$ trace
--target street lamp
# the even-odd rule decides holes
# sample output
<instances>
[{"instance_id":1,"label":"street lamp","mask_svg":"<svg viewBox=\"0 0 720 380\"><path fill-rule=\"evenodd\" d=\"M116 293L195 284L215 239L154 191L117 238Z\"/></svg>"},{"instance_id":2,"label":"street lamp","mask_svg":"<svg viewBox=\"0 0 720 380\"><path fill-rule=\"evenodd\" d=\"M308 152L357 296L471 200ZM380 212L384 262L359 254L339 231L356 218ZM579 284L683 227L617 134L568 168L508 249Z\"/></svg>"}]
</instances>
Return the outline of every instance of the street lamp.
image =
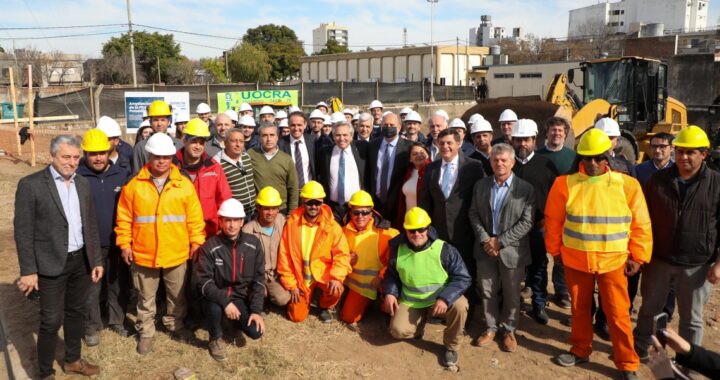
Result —
<instances>
[{"instance_id":1,"label":"street lamp","mask_svg":"<svg viewBox=\"0 0 720 380\"><path fill-rule=\"evenodd\" d=\"M433 13L434 5L440 0L425 0L430 4L431 26L430 30L431 34L430 39L431 39L430 43L431 47L431 60L430 65L431 70L430 91L430 102L433 103L435 102L434 93L434 52L433 29Z\"/></svg>"}]
</instances>

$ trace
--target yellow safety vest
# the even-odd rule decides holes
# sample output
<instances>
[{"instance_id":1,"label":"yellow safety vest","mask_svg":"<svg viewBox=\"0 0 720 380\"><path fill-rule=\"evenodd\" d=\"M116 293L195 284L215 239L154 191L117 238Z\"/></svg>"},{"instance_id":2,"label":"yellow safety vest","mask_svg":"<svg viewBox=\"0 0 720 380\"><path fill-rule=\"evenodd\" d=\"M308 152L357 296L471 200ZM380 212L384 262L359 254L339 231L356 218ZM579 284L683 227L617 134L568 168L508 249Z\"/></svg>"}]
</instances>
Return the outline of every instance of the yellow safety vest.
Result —
<instances>
[{"instance_id":1,"label":"yellow safety vest","mask_svg":"<svg viewBox=\"0 0 720 380\"><path fill-rule=\"evenodd\" d=\"M623 252L628 250L629 234L632 218L632 214L627 202L623 185L624 181L622 174L610 171L600 176L589 176L583 173L577 173L567 176L568 197L566 205L566 216L563 232L563 244L567 247L581 251L594 252Z\"/></svg>"},{"instance_id":2,"label":"yellow safety vest","mask_svg":"<svg viewBox=\"0 0 720 380\"><path fill-rule=\"evenodd\" d=\"M350 234L346 233L346 237L351 250L357 254L358 259L351 272L346 279L346 283L350 289L374 301L377 297L377 291L371 284L372 280L379 275L380 270L384 267L379 257L380 245L379 232L375 231L370 227L365 230L356 234L354 233Z\"/></svg>"}]
</instances>

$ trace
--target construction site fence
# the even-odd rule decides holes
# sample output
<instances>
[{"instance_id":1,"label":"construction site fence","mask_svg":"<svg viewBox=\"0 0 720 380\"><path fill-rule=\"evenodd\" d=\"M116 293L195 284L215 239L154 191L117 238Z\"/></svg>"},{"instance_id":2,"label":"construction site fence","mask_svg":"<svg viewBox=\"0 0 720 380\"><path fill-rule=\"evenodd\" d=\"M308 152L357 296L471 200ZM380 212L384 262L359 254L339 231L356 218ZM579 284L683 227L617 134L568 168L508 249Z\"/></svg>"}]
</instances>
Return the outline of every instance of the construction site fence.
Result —
<instances>
[{"instance_id":1,"label":"construction site fence","mask_svg":"<svg viewBox=\"0 0 720 380\"><path fill-rule=\"evenodd\" d=\"M80 120L95 120L103 115L115 118L125 118L124 92L137 91L168 92L188 92L191 113L199 103L209 103L214 113L218 110L217 93L259 90L297 90L299 104L306 106L314 106L317 102L326 101L332 97L338 97L345 104L356 107L366 108L371 101L377 99L385 103L425 103L431 100L431 85L425 82L391 83L372 82L368 83L346 82L320 83L302 83L293 84L217 84L195 85L144 85L136 87L128 86L92 86L50 96L41 96L36 93L34 107L35 117L77 115ZM472 100L476 97L473 88L468 86L454 86L434 85L432 91L435 101L451 101Z\"/></svg>"}]
</instances>

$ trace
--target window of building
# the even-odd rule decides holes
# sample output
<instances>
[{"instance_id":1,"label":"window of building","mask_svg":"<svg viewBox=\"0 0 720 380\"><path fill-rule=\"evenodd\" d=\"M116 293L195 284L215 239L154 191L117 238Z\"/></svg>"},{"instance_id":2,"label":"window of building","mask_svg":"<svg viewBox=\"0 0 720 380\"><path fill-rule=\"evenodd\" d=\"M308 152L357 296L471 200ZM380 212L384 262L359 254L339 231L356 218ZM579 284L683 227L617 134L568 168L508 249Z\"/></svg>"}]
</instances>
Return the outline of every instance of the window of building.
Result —
<instances>
[{"instance_id":1,"label":"window of building","mask_svg":"<svg viewBox=\"0 0 720 380\"><path fill-rule=\"evenodd\" d=\"M542 73L520 73L520 78L542 78Z\"/></svg>"},{"instance_id":2,"label":"window of building","mask_svg":"<svg viewBox=\"0 0 720 380\"><path fill-rule=\"evenodd\" d=\"M514 73L495 73L494 76L495 79L509 79L514 78Z\"/></svg>"}]
</instances>

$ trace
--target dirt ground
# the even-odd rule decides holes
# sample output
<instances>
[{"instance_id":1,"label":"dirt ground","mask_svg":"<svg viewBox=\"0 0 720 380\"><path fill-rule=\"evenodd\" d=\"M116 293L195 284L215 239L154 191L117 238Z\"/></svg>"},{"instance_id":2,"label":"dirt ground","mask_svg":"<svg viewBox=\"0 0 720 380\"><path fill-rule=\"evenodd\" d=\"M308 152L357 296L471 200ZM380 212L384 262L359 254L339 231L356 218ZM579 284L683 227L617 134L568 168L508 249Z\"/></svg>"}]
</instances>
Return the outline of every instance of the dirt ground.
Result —
<instances>
[{"instance_id":1,"label":"dirt ground","mask_svg":"<svg viewBox=\"0 0 720 380\"><path fill-rule=\"evenodd\" d=\"M172 342L164 333L157 333L154 353L142 358L135 353L135 339L121 338L109 331L102 332L100 346L82 349L84 357L102 367L101 379L171 379L175 370L182 367L191 368L201 379L306 378L378 378L401 379L440 378L481 378L594 379L617 378L617 373L610 358L611 344L596 338L590 363L574 368L563 368L551 363L551 357L568 349L569 328L560 323L569 313L552 305L548 310L551 320L547 326L541 326L526 316L522 316L518 333L518 350L511 354L500 351L497 344L484 348L469 346L470 337L460 352L460 373L450 373L439 365L442 352L442 326L428 325L424 340L401 342L394 341L386 331L383 316L373 311L361 324L358 332L352 331L339 322L324 325L311 315L303 324L290 323L279 310L271 310L266 320L267 334L259 341L249 341L241 337L228 344L229 360L221 365L210 358L206 348L208 335L204 328L196 332L197 342L192 344ZM43 167L41 158L38 168L31 168L25 163L5 156L0 159L0 263L0 316L4 321L6 338L17 350L23 371L33 378L37 376L35 345L38 322L38 304L23 297L12 284L19 274L12 227L14 197L17 181L22 177ZM719 311L720 293L716 289L706 310L706 332L704 342L712 350L720 351ZM650 371L642 366L640 373L642 379L652 378ZM57 350L57 359L62 360L63 350L61 343ZM57 363L58 378L64 378ZM471 334L478 334L477 322ZM6 364L0 359L0 370ZM4 370L0 378L7 376Z\"/></svg>"}]
</instances>

